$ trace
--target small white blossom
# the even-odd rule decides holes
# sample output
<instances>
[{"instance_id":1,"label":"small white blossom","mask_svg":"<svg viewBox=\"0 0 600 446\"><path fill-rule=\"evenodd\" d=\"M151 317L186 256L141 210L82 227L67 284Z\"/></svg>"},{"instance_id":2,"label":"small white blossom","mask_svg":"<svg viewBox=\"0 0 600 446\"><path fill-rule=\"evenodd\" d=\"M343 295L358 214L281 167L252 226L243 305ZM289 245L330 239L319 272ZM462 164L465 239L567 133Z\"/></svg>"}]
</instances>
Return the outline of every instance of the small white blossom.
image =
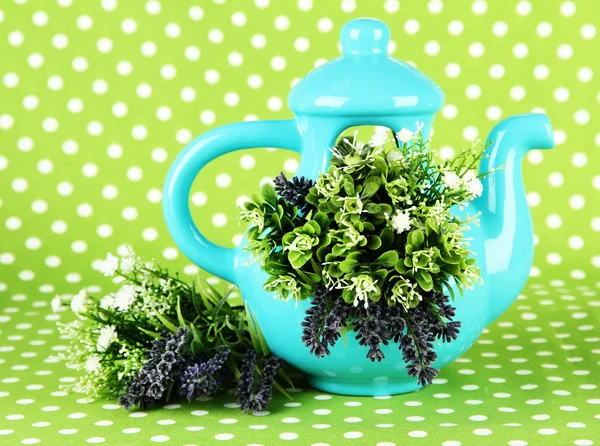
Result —
<instances>
[{"instance_id":1,"label":"small white blossom","mask_svg":"<svg viewBox=\"0 0 600 446\"><path fill-rule=\"evenodd\" d=\"M136 293L135 286L131 285L123 285L115 295L115 304L116 308L120 311L127 311L133 302L134 302Z\"/></svg>"},{"instance_id":2,"label":"small white blossom","mask_svg":"<svg viewBox=\"0 0 600 446\"><path fill-rule=\"evenodd\" d=\"M397 139L403 143L407 143L412 140L414 136L414 132L413 132L406 128L403 128L398 132L396 134Z\"/></svg>"},{"instance_id":3,"label":"small white blossom","mask_svg":"<svg viewBox=\"0 0 600 446\"><path fill-rule=\"evenodd\" d=\"M481 181L477 178L474 178L467 182L467 188L470 194L471 193L474 197L478 197L482 195L483 191L483 185Z\"/></svg>"},{"instance_id":4,"label":"small white blossom","mask_svg":"<svg viewBox=\"0 0 600 446\"><path fill-rule=\"evenodd\" d=\"M462 179L454 172L451 171L444 173L443 181L446 188L453 190L457 189L461 186L462 182Z\"/></svg>"},{"instance_id":5,"label":"small white blossom","mask_svg":"<svg viewBox=\"0 0 600 446\"><path fill-rule=\"evenodd\" d=\"M53 312L55 313L59 311L62 306L62 301L60 296L58 295L57 295L52 299L51 303L51 307Z\"/></svg>"},{"instance_id":6,"label":"small white blossom","mask_svg":"<svg viewBox=\"0 0 600 446\"><path fill-rule=\"evenodd\" d=\"M465 185L470 194L474 196L474 197L478 197L482 195L483 191L483 185L481 181L477 177L474 171L470 171L465 174Z\"/></svg>"},{"instance_id":7,"label":"small white blossom","mask_svg":"<svg viewBox=\"0 0 600 446\"><path fill-rule=\"evenodd\" d=\"M114 308L115 304L115 299L110 295L106 295L101 299L100 304L100 308L107 310Z\"/></svg>"},{"instance_id":8,"label":"small white blossom","mask_svg":"<svg viewBox=\"0 0 600 446\"><path fill-rule=\"evenodd\" d=\"M399 234L410 229L411 225L411 219L408 211L403 211L397 210L395 215L391 219L391 225L397 232Z\"/></svg>"},{"instance_id":9,"label":"small white blossom","mask_svg":"<svg viewBox=\"0 0 600 446\"><path fill-rule=\"evenodd\" d=\"M74 296L71 302L71 308L74 313L78 313L82 311L87 303L88 297L87 291L85 289L81 289L78 294Z\"/></svg>"},{"instance_id":10,"label":"small white blossom","mask_svg":"<svg viewBox=\"0 0 600 446\"><path fill-rule=\"evenodd\" d=\"M113 276L119 266L119 258L113 255L109 252L106 257L101 267L101 271L104 276Z\"/></svg>"},{"instance_id":11,"label":"small white blossom","mask_svg":"<svg viewBox=\"0 0 600 446\"><path fill-rule=\"evenodd\" d=\"M97 341L97 350L100 352L106 351L111 344L116 340L117 335L115 325L105 326L101 328L99 337Z\"/></svg>"},{"instance_id":12,"label":"small white blossom","mask_svg":"<svg viewBox=\"0 0 600 446\"><path fill-rule=\"evenodd\" d=\"M122 273L127 274L133 271L135 264L135 258L133 253L131 253L131 254L121 259L121 271Z\"/></svg>"},{"instance_id":13,"label":"small white blossom","mask_svg":"<svg viewBox=\"0 0 600 446\"><path fill-rule=\"evenodd\" d=\"M95 354L89 357L86 361L85 366L84 366L86 371L91 373L99 370L101 366L101 360L99 356Z\"/></svg>"},{"instance_id":14,"label":"small white blossom","mask_svg":"<svg viewBox=\"0 0 600 446\"><path fill-rule=\"evenodd\" d=\"M377 147L383 146L384 144L388 142L388 137L387 132L383 131L377 131L371 138L369 142L372 146Z\"/></svg>"},{"instance_id":15,"label":"small white blossom","mask_svg":"<svg viewBox=\"0 0 600 446\"><path fill-rule=\"evenodd\" d=\"M401 152L397 150L394 150L387 154L387 161L390 163L402 160L403 156Z\"/></svg>"}]
</instances>

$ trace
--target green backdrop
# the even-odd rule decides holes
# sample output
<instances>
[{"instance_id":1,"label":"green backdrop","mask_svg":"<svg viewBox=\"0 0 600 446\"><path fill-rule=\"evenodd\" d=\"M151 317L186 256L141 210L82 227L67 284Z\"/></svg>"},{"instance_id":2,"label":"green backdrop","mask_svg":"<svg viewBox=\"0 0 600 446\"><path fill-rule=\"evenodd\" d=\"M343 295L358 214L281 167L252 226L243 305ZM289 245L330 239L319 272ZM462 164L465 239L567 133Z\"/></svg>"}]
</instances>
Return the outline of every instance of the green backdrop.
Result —
<instances>
[{"instance_id":1,"label":"green backdrop","mask_svg":"<svg viewBox=\"0 0 600 446\"><path fill-rule=\"evenodd\" d=\"M592 444L600 438L599 343L600 148L598 78L600 74L600 2L593 0L478 1L314 0L162 0L4 0L0 1L0 419L0 444L72 443L143 444L162 441L171 444L279 444L441 444ZM384 19L392 28L391 52L400 59L411 61L444 88L448 102L435 121L434 143L446 157L488 131L500 118L534 110L548 113L554 125L557 147L554 151L529 153L523 170L536 232L536 257L529 284L510 310L487 329L474 347L441 373L433 386L417 393L389 398L356 398L322 394L308 388L298 389L292 402L277 397L266 413L246 416L232 406L234 397L170 406L146 413L127 413L110 401L91 402L58 389L75 375L56 359L64 344L55 330L49 302L55 293L73 293L83 286L98 294L112 285L93 269L104 255L128 242L145 258L155 257L190 279L198 270L178 252L168 234L161 215L161 187L171 160L190 139L215 126L246 119L290 118L285 102L290 87L314 67L338 55L338 32L345 21L360 15ZM197 180L191 200L198 224L212 240L230 246L241 237L236 205L281 169L291 175L298 165L295 153L262 149L228 155L212 163Z\"/></svg>"}]
</instances>

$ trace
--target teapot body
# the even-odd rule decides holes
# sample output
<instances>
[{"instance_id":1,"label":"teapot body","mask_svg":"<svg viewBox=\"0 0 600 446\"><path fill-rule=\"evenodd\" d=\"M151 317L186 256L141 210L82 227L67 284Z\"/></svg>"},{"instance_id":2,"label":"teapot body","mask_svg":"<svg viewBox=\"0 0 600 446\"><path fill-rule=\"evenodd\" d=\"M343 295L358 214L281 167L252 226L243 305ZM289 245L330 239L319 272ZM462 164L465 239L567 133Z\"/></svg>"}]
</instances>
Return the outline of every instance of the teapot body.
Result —
<instances>
[{"instance_id":1,"label":"teapot body","mask_svg":"<svg viewBox=\"0 0 600 446\"><path fill-rule=\"evenodd\" d=\"M237 285L272 351L278 356L305 373L313 386L326 391L350 395L386 395L409 392L419 388L416 379L409 376L397 345L391 343L382 349L386 359L374 363L366 358L366 350L350 331L331 348L331 355L320 359L312 356L301 340L303 319L311 301L280 301L263 288L267 275L245 249L246 239L235 249L218 246L206 238L196 227L189 209L190 190L197 173L215 158L232 151L258 147L274 147L290 149L300 154L301 160L296 174L313 180L328 169L333 147L340 134L350 127L366 125L383 126L396 131L416 128L418 122L424 138L430 138L434 115L443 106L444 94L432 80L412 66L388 56L389 28L376 19L355 19L345 24L341 31L342 56L312 71L294 87L288 98L288 106L296 115L295 119L279 121L249 121L215 128L191 141L173 162L164 185L163 210L167 226L176 244L188 258L205 270ZM457 339L434 347L438 358L432 366L442 368L466 352L487 325L504 312L518 296L527 279L533 259L533 229L522 180L521 161L527 150L554 147L553 134L548 117L540 114L527 114L508 118L496 125L487 139L490 143L489 156L481 162L480 173L492 172L482 180L484 194L472 202L466 210L452 209L457 214L480 214L480 226L472 225L466 235L471 238L470 250L475 253L483 282L460 297L455 288L456 320L462 323Z\"/></svg>"}]
</instances>

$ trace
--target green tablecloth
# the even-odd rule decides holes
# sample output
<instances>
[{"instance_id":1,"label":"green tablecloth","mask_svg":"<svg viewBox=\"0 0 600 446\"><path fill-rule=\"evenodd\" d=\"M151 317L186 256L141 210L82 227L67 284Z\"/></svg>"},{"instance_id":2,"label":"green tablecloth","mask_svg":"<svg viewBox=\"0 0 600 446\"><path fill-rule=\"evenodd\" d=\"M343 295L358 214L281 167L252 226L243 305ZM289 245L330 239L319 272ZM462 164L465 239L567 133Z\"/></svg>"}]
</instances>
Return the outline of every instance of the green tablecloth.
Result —
<instances>
[{"instance_id":1,"label":"green tablecloth","mask_svg":"<svg viewBox=\"0 0 600 446\"><path fill-rule=\"evenodd\" d=\"M600 263L599 101L598 95L600 3L593 1L431 1L427 2L291 0L221 1L47 1L5 0L0 3L0 405L0 444L148 444L152 441L173 444L276 444L288 439L294 444L527 444L592 444L600 438L598 267ZM394 56L413 62L445 89L448 104L436 119L434 143L446 157L486 131L503 116L544 109L553 121L557 145L555 151L529 153L523 170L536 231L537 251L531 282L515 304L463 358L441 372L434 386L417 393L384 399L324 395L308 388L298 389L293 402L277 397L265 415L245 416L232 406L234 398L169 406L161 410L128 414L112 401L93 402L59 391L61 383L70 383L74 374L55 358L64 346L56 331L48 303L55 293L73 293L85 285L97 293L112 286L91 268L109 251L129 242L143 258L155 257L190 279L198 271L177 251L164 226L160 205L162 183L170 162L189 139L215 126L245 119L288 118L284 100L291 85L316 65L335 56L339 29L346 20L360 16L381 17L391 26ZM299 159L290 152L259 149L225 156L210 165L197 179L191 201L199 225L213 241L232 246L243 229L235 223L236 204L259 187L260 181L282 169L292 175Z\"/></svg>"}]
</instances>

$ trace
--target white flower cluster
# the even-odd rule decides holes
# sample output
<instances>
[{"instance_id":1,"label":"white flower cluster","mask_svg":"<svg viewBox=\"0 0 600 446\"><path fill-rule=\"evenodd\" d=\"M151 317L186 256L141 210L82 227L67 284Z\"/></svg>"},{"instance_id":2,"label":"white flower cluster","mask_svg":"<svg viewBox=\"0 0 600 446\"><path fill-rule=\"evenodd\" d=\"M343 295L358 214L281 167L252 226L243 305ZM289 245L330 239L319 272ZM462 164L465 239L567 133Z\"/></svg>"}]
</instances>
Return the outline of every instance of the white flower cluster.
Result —
<instances>
[{"instance_id":1,"label":"white flower cluster","mask_svg":"<svg viewBox=\"0 0 600 446\"><path fill-rule=\"evenodd\" d=\"M474 197L478 197L482 195L483 191L483 185L482 183L473 171L469 171L462 177L458 176L455 172L450 171L444 173L443 180L445 187L450 190L456 190L463 187Z\"/></svg>"}]
</instances>

